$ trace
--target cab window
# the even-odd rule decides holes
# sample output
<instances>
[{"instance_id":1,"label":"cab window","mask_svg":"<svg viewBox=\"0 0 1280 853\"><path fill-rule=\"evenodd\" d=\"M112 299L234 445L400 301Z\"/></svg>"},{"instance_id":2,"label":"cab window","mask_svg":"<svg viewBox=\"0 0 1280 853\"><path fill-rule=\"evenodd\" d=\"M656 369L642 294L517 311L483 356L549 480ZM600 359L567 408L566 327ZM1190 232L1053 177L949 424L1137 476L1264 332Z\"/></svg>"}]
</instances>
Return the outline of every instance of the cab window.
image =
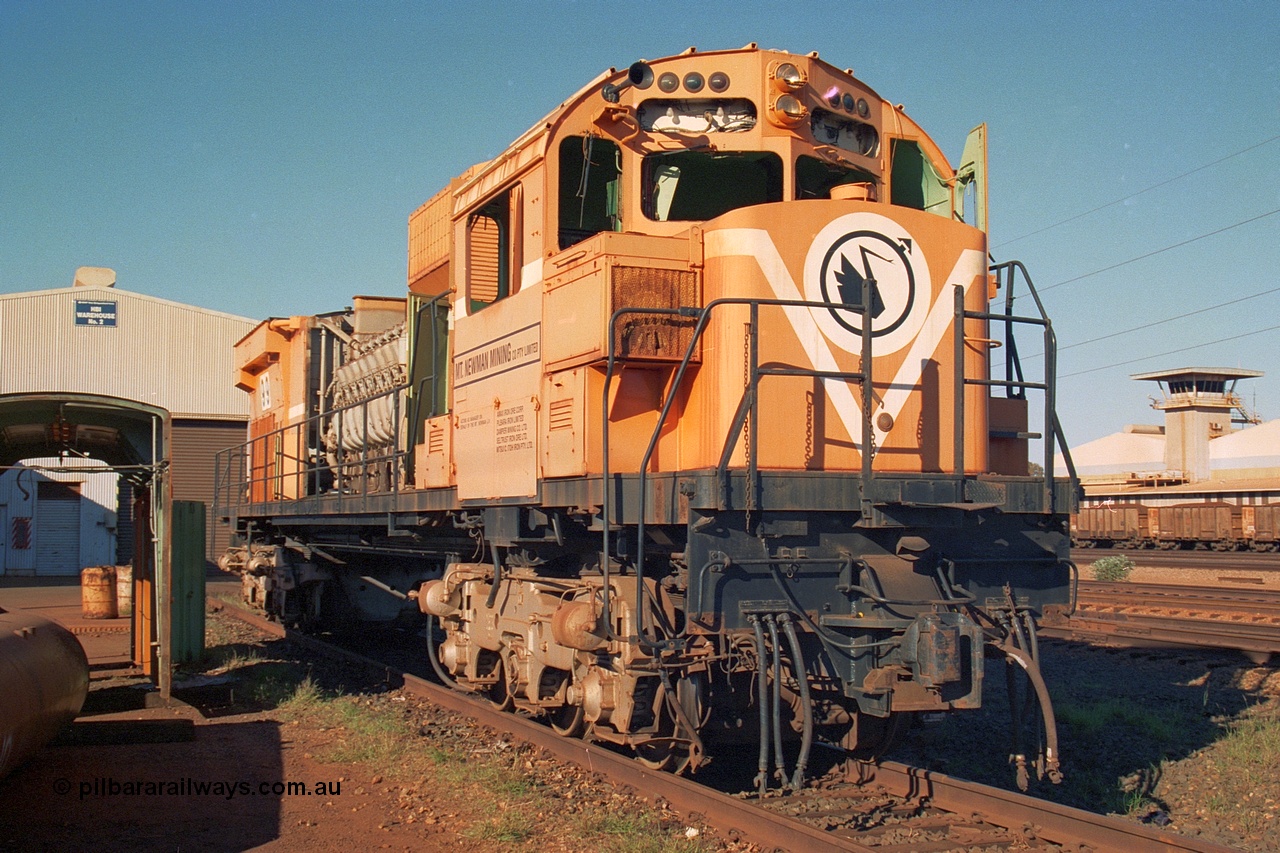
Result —
<instances>
[{"instance_id":1,"label":"cab window","mask_svg":"<svg viewBox=\"0 0 1280 853\"><path fill-rule=\"evenodd\" d=\"M502 193L468 217L466 229L468 313L474 313L514 292L512 267L515 259L513 212L519 196L518 187Z\"/></svg>"},{"instance_id":2,"label":"cab window","mask_svg":"<svg viewBox=\"0 0 1280 853\"><path fill-rule=\"evenodd\" d=\"M713 153L698 151L681 151L648 156L644 161L643 184L643 206L645 215L653 221L698 221L711 219L738 208L783 200L783 170L781 158L770 152L747 152Z\"/></svg>"},{"instance_id":3,"label":"cab window","mask_svg":"<svg viewBox=\"0 0 1280 853\"><path fill-rule=\"evenodd\" d=\"M797 159L796 172L796 199L830 199L832 187L850 184L876 184L877 180L871 173L861 169L827 162L814 157L801 156Z\"/></svg>"},{"instance_id":4,"label":"cab window","mask_svg":"<svg viewBox=\"0 0 1280 853\"><path fill-rule=\"evenodd\" d=\"M616 143L596 136L568 137L560 144L559 161L559 203L558 242L562 250L600 232L622 230L619 209L620 151Z\"/></svg>"},{"instance_id":5,"label":"cab window","mask_svg":"<svg viewBox=\"0 0 1280 853\"><path fill-rule=\"evenodd\" d=\"M893 204L930 212L949 217L951 213L951 190L938 171L916 142L902 139L894 139L892 146L891 198Z\"/></svg>"}]
</instances>

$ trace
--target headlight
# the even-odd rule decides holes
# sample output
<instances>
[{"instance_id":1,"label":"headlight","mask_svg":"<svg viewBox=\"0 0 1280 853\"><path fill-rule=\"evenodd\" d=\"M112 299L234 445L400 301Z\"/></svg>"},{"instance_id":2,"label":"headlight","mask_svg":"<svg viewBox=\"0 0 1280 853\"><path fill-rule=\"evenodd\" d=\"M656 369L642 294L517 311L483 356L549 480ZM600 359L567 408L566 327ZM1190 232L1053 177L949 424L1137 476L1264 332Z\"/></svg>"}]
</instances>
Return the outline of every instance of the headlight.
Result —
<instances>
[{"instance_id":1,"label":"headlight","mask_svg":"<svg viewBox=\"0 0 1280 853\"><path fill-rule=\"evenodd\" d=\"M775 66L772 71L772 76L775 88L781 92L794 92L804 87L807 81L800 69L792 63L784 62Z\"/></svg>"},{"instance_id":2,"label":"headlight","mask_svg":"<svg viewBox=\"0 0 1280 853\"><path fill-rule=\"evenodd\" d=\"M776 98L771 107L770 117L774 124L786 127L793 127L799 125L806 117L808 112L804 105L794 96L789 94L783 94Z\"/></svg>"}]
</instances>

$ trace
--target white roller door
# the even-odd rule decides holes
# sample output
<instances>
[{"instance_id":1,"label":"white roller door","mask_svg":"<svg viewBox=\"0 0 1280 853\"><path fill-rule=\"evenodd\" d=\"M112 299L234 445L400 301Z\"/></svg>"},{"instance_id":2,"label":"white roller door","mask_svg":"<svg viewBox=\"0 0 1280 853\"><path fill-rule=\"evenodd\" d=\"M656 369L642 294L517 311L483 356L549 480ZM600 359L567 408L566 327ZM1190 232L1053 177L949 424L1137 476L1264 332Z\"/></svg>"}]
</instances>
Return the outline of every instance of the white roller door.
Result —
<instances>
[{"instance_id":1,"label":"white roller door","mask_svg":"<svg viewBox=\"0 0 1280 853\"><path fill-rule=\"evenodd\" d=\"M55 482L40 482L38 488L35 527L35 575L40 576L75 576L80 572L80 534L81 499L78 484Z\"/></svg>"}]
</instances>

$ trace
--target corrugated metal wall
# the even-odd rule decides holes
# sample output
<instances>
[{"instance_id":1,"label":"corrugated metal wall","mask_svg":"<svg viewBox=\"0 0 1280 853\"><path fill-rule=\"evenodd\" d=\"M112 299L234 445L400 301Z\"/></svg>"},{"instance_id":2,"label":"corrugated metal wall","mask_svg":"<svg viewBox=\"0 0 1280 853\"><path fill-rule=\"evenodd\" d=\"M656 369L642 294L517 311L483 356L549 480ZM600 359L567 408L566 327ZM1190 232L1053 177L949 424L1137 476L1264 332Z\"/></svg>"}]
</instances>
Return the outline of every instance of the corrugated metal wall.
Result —
<instances>
[{"instance_id":1,"label":"corrugated metal wall","mask_svg":"<svg viewBox=\"0 0 1280 853\"><path fill-rule=\"evenodd\" d=\"M0 550L0 574L29 575L76 575L83 567L116 563L117 511L117 475L113 473L90 473L83 469L102 466L94 460L56 457L28 460L31 466L42 466L42 470L20 466L0 472L0 504L4 509L3 546ZM65 484L63 489L54 488L55 484Z\"/></svg>"},{"instance_id":2,"label":"corrugated metal wall","mask_svg":"<svg viewBox=\"0 0 1280 853\"><path fill-rule=\"evenodd\" d=\"M77 287L0 296L0 393L61 391L103 394L159 405L177 416L246 418L248 397L233 386L233 344L256 326L256 321L115 288L101 287ZM84 303L92 303L102 309L96 316L87 316Z\"/></svg>"},{"instance_id":3,"label":"corrugated metal wall","mask_svg":"<svg viewBox=\"0 0 1280 853\"><path fill-rule=\"evenodd\" d=\"M215 471L214 455L219 451L246 441L246 426L242 423L232 423L210 420L173 420L171 461L173 500L199 501L205 503L206 529L206 557L210 562L210 568L229 543L229 528L214 523L213 510Z\"/></svg>"},{"instance_id":4,"label":"corrugated metal wall","mask_svg":"<svg viewBox=\"0 0 1280 853\"><path fill-rule=\"evenodd\" d=\"M244 441L249 397L234 386L234 343L252 330L258 321L110 287L80 287L0 295L0 393L78 392L108 395L164 407L174 416L172 467L175 499L202 501L211 520L214 472L213 452ZM132 522L129 502L120 504L119 528L126 535L116 540L117 481L113 474L107 496L92 499L112 509L112 518L85 509L81 525L80 562L86 566L130 560ZM5 548L0 548L0 569L28 575L33 569L35 540L25 548L12 548L14 518L18 519L18 535L36 535L34 495L30 506L5 505L0 494ZM226 528L209 525L208 554L219 555L228 541ZM111 553L98 556L98 544L110 520ZM88 506L90 485L86 484L82 509Z\"/></svg>"}]
</instances>

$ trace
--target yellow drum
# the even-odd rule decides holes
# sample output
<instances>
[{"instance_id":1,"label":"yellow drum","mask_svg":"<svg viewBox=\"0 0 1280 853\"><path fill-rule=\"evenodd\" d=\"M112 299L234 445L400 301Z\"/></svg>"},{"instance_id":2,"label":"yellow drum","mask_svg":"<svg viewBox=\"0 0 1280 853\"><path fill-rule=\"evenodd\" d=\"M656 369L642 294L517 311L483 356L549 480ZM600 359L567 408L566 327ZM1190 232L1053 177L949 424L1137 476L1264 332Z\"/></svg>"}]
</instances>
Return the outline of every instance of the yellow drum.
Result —
<instances>
[{"instance_id":1,"label":"yellow drum","mask_svg":"<svg viewBox=\"0 0 1280 853\"><path fill-rule=\"evenodd\" d=\"M85 618L94 619L116 618L118 614L116 578L115 567L111 566L86 567L81 574L82 600L82 613Z\"/></svg>"}]
</instances>

